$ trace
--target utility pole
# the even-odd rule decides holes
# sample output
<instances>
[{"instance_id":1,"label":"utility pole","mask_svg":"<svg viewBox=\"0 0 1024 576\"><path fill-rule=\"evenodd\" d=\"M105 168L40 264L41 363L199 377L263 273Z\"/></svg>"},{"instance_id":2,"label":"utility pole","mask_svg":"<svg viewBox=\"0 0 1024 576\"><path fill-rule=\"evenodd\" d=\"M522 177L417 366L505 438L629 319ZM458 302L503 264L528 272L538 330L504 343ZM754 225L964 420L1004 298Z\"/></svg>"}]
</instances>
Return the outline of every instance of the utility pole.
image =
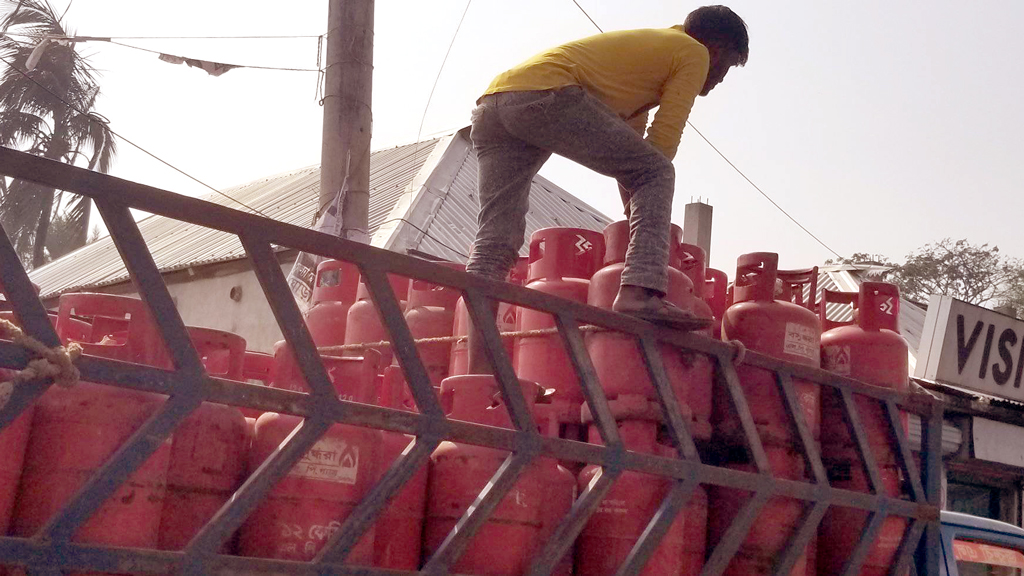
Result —
<instances>
[{"instance_id":1,"label":"utility pole","mask_svg":"<svg viewBox=\"0 0 1024 576\"><path fill-rule=\"evenodd\" d=\"M340 191L343 195L340 210L341 237L366 243L369 239L368 232L369 166L370 154L374 0L329 0L326 66L323 106L324 110L323 125L320 190L317 218L330 207Z\"/></svg>"}]
</instances>

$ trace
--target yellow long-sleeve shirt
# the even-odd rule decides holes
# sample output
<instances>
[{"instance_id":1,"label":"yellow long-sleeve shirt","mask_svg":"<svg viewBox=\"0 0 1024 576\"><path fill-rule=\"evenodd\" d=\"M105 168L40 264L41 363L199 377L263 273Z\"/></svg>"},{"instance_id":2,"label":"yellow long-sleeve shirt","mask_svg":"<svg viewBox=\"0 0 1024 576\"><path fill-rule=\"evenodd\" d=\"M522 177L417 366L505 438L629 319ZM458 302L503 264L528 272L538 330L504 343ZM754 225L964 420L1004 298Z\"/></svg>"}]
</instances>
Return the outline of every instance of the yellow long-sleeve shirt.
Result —
<instances>
[{"instance_id":1,"label":"yellow long-sleeve shirt","mask_svg":"<svg viewBox=\"0 0 1024 576\"><path fill-rule=\"evenodd\" d=\"M695 99L702 89L709 70L709 53L704 46L683 32L681 25L665 29L648 29L608 32L568 43L541 53L496 77L485 93L553 89L576 85L582 86L642 134L646 125L647 111L659 106L645 139L671 159L675 156L685 124Z\"/></svg>"}]
</instances>

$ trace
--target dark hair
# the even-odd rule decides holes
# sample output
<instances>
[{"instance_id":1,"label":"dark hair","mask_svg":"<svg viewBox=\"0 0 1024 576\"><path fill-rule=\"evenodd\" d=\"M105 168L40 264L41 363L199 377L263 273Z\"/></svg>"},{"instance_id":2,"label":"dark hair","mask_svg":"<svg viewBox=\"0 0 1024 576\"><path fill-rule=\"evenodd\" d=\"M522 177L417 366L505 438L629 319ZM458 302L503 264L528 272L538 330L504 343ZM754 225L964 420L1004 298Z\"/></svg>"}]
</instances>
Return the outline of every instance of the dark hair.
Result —
<instances>
[{"instance_id":1,"label":"dark hair","mask_svg":"<svg viewBox=\"0 0 1024 576\"><path fill-rule=\"evenodd\" d=\"M728 7L719 5L701 7L691 12L684 21L683 28L686 33L706 46L710 44L720 47L735 50L739 57L738 65L742 66L746 63L749 52L747 27L744 21Z\"/></svg>"}]
</instances>

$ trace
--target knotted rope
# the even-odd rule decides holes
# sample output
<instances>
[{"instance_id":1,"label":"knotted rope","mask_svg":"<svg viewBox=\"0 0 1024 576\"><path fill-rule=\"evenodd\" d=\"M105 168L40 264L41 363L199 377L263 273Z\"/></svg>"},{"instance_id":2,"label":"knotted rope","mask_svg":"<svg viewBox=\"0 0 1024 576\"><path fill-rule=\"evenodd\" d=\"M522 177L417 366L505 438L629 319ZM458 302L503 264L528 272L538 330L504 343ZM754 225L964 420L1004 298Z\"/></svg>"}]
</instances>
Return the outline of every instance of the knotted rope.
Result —
<instances>
[{"instance_id":1,"label":"knotted rope","mask_svg":"<svg viewBox=\"0 0 1024 576\"><path fill-rule=\"evenodd\" d=\"M44 378L52 378L55 384L62 387L68 388L77 383L80 377L80 373L74 362L82 355L82 347L77 343L49 348L37 339L24 333L18 326L7 320L0 318L0 337L10 339L14 343L28 350L34 357L24 369L15 372L12 378L0 384L0 389L7 388L19 383Z\"/></svg>"}]
</instances>

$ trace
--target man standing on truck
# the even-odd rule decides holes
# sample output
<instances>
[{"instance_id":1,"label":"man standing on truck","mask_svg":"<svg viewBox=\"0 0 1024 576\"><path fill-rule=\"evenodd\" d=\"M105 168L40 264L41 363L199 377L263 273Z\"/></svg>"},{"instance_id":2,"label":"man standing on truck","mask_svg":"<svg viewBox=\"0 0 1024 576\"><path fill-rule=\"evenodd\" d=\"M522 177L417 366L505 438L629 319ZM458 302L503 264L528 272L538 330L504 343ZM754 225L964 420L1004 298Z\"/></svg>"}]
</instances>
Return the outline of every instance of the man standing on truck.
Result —
<instances>
[{"instance_id":1,"label":"man standing on truck","mask_svg":"<svg viewBox=\"0 0 1024 576\"><path fill-rule=\"evenodd\" d=\"M748 57L748 37L745 22L726 6L705 6L692 11L680 27L607 32L552 48L497 76L473 110L471 138L479 160L479 228L466 271L502 281L513 265L524 240L528 197L532 180L553 152L617 180L630 226L631 237L619 290L612 310L682 330L700 329L705 321L665 301L674 178L673 159L696 95L705 96L724 79L731 66L744 66ZM480 336L471 329L469 347L469 373L490 373ZM658 109L648 130L648 112Z\"/></svg>"}]
</instances>

